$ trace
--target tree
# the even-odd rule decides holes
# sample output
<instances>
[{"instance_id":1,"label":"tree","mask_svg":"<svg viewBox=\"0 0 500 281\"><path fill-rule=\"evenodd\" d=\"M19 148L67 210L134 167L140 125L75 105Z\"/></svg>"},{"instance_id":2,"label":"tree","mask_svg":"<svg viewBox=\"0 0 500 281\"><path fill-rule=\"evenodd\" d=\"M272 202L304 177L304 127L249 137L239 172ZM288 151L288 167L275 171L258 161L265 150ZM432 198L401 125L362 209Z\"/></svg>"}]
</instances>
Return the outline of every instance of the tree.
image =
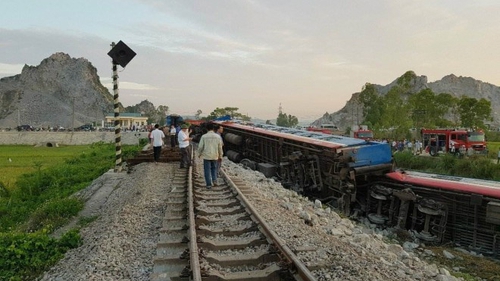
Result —
<instances>
[{"instance_id":1,"label":"tree","mask_svg":"<svg viewBox=\"0 0 500 281\"><path fill-rule=\"evenodd\" d=\"M414 71L410 71L412 70L408 71L397 79L396 83L404 90L404 94L405 93L412 88L412 84L415 80L417 76Z\"/></svg>"},{"instance_id":2,"label":"tree","mask_svg":"<svg viewBox=\"0 0 500 281\"><path fill-rule=\"evenodd\" d=\"M169 109L169 107L164 105L159 105L156 111L157 124L165 124L166 120L166 116Z\"/></svg>"},{"instance_id":3,"label":"tree","mask_svg":"<svg viewBox=\"0 0 500 281\"><path fill-rule=\"evenodd\" d=\"M379 124L381 124L381 128L387 129L391 129L393 133L393 137L402 137L406 136L412 126L412 122L408 114L410 110L408 103L403 101L402 95L406 89L403 87L395 86L389 90L389 91L383 98L383 108Z\"/></svg>"},{"instance_id":4,"label":"tree","mask_svg":"<svg viewBox=\"0 0 500 281\"><path fill-rule=\"evenodd\" d=\"M241 114L242 113L236 112L240 109L236 107L232 107L218 108L218 107L213 111L205 118L202 119L207 120L213 120L220 117L227 115L234 119L239 119L245 121L250 121L251 119L249 116Z\"/></svg>"},{"instance_id":5,"label":"tree","mask_svg":"<svg viewBox=\"0 0 500 281\"><path fill-rule=\"evenodd\" d=\"M437 95L430 89L425 89L417 93L410 95L408 101L412 115L413 126L418 128L423 127L431 128L436 126L441 127L445 127L450 125L450 121L445 118L446 114L450 111L451 105L454 101L452 96L449 94L441 94Z\"/></svg>"},{"instance_id":6,"label":"tree","mask_svg":"<svg viewBox=\"0 0 500 281\"><path fill-rule=\"evenodd\" d=\"M458 102L459 99L448 93L441 93L436 96L437 109L442 115L436 124L437 127L448 127L455 126L459 123L458 119L457 114L455 114ZM445 115L451 116L452 120L448 120Z\"/></svg>"},{"instance_id":7,"label":"tree","mask_svg":"<svg viewBox=\"0 0 500 281\"><path fill-rule=\"evenodd\" d=\"M287 113L280 112L277 119L276 124L276 125L286 127L294 127L298 125L298 118L294 116L290 115L285 114Z\"/></svg>"},{"instance_id":8,"label":"tree","mask_svg":"<svg viewBox=\"0 0 500 281\"><path fill-rule=\"evenodd\" d=\"M382 113L383 109L383 101L382 97L378 93L374 85L369 83L366 83L363 88L357 100L362 104L363 110L363 121L367 121L373 124L378 124L381 120Z\"/></svg>"},{"instance_id":9,"label":"tree","mask_svg":"<svg viewBox=\"0 0 500 281\"><path fill-rule=\"evenodd\" d=\"M458 112L460 116L461 125L467 128L484 128L485 126L484 121L491 120L491 102L486 100L482 98L478 101L477 99L468 97L463 95L458 102Z\"/></svg>"},{"instance_id":10,"label":"tree","mask_svg":"<svg viewBox=\"0 0 500 281\"><path fill-rule=\"evenodd\" d=\"M200 119L200 115L202 114L202 110L198 109L195 115L195 119L198 119L196 120Z\"/></svg>"}]
</instances>

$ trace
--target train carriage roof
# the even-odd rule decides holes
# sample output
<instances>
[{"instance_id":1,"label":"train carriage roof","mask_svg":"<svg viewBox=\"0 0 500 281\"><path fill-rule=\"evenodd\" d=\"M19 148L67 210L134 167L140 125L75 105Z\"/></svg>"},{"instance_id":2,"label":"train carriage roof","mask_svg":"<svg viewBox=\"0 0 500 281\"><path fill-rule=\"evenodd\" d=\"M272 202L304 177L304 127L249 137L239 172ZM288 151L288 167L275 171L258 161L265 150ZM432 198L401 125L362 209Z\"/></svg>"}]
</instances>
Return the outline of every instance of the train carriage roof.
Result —
<instances>
[{"instance_id":1,"label":"train carriage roof","mask_svg":"<svg viewBox=\"0 0 500 281\"><path fill-rule=\"evenodd\" d=\"M251 131L283 138L285 133L287 138L306 143L317 145L321 145L332 148L337 148L351 146L365 146L371 143L366 141L366 140L334 135L326 134L318 132L311 133L303 130L283 127L266 124L254 124L248 125L231 122L216 122L224 126L247 131Z\"/></svg>"},{"instance_id":2,"label":"train carriage roof","mask_svg":"<svg viewBox=\"0 0 500 281\"><path fill-rule=\"evenodd\" d=\"M500 199L500 182L487 180L475 179L435 174L430 174L411 171L397 171L386 174L386 176L401 183L411 184L421 186L425 186L431 188L460 192L467 194L477 194Z\"/></svg>"}]
</instances>

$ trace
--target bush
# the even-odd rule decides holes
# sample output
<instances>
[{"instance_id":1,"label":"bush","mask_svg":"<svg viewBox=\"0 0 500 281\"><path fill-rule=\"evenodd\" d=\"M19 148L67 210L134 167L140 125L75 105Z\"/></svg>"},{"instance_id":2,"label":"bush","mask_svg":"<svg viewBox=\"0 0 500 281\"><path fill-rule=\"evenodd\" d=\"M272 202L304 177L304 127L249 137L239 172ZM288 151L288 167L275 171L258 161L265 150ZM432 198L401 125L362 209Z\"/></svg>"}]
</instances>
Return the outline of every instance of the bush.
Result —
<instances>
[{"instance_id":1,"label":"bush","mask_svg":"<svg viewBox=\"0 0 500 281\"><path fill-rule=\"evenodd\" d=\"M439 173L455 175L454 171L457 164L457 160L458 160L456 156L451 154L446 154L441 157L440 158L438 162L438 167L437 171L439 171Z\"/></svg>"},{"instance_id":2,"label":"bush","mask_svg":"<svg viewBox=\"0 0 500 281\"><path fill-rule=\"evenodd\" d=\"M46 232L28 233L0 233L0 280L32 280L37 276L49 268L59 260L68 249L79 247L81 239L76 229L68 232L58 240L49 237Z\"/></svg>"},{"instance_id":3,"label":"bush","mask_svg":"<svg viewBox=\"0 0 500 281\"><path fill-rule=\"evenodd\" d=\"M409 152L399 152L394 154L394 158L396 163L397 168L413 170L417 170L424 171L431 170L435 169L436 164L431 157L422 157L414 155Z\"/></svg>"},{"instance_id":4,"label":"bush","mask_svg":"<svg viewBox=\"0 0 500 281\"><path fill-rule=\"evenodd\" d=\"M5 198L9 196L9 192L6 187L4 183L0 181L0 198Z\"/></svg>"},{"instance_id":5,"label":"bush","mask_svg":"<svg viewBox=\"0 0 500 281\"><path fill-rule=\"evenodd\" d=\"M69 219L77 215L79 211L83 208L83 202L75 198L65 198L61 199L55 199L48 201L37 208L31 215L29 220L24 225L21 229L27 232L34 232L45 228L51 231L63 225L69 221Z\"/></svg>"},{"instance_id":6,"label":"bush","mask_svg":"<svg viewBox=\"0 0 500 281\"><path fill-rule=\"evenodd\" d=\"M456 156L449 154L443 155L439 157L427 157L415 156L410 153L396 153L394 156L397 166L396 168L413 170L431 173L452 175L456 176L489 180L500 180L500 171L497 164L493 163L491 159L486 157L477 155L467 158L457 158Z\"/></svg>"}]
</instances>

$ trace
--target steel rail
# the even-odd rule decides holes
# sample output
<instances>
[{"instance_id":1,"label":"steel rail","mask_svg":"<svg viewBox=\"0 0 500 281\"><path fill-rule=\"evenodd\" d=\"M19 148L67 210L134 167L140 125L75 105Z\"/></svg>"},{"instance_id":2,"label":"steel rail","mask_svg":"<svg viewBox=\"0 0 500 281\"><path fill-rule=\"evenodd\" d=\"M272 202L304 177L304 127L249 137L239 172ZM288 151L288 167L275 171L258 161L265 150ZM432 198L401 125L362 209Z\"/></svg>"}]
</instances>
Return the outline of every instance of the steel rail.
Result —
<instances>
[{"instance_id":1,"label":"steel rail","mask_svg":"<svg viewBox=\"0 0 500 281\"><path fill-rule=\"evenodd\" d=\"M193 281L202 281L199 258L197 241L196 236L194 204L193 179L193 166L190 166L188 172L188 191L189 225L189 240L190 262L192 277L191 275Z\"/></svg>"},{"instance_id":2,"label":"steel rail","mask_svg":"<svg viewBox=\"0 0 500 281\"><path fill-rule=\"evenodd\" d=\"M307 268L293 252L283 241L270 227L265 221L258 213L251 203L232 180L225 172L224 170L220 170L229 185L236 190L241 200L251 212L255 219L259 224L262 228L262 230L275 244L275 245L285 257L293 266L293 270L295 270L302 281L315 281L316 279L309 269Z\"/></svg>"}]
</instances>

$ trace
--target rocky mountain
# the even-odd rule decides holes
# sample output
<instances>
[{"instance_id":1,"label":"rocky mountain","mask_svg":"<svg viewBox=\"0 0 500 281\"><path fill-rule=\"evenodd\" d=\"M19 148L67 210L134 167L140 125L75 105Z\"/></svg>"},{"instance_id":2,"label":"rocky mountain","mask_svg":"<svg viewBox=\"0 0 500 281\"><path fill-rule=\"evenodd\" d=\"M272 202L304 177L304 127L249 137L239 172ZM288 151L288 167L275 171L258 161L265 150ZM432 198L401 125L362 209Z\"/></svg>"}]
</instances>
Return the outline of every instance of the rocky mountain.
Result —
<instances>
[{"instance_id":1,"label":"rocky mountain","mask_svg":"<svg viewBox=\"0 0 500 281\"><path fill-rule=\"evenodd\" d=\"M468 77L457 76L450 74L437 81L432 82L428 82L427 77L422 75L413 77L409 83L411 87L410 94L419 92L424 89L430 89L435 93L448 93L459 98L463 95L479 99L483 98L491 102L492 108L493 121L491 125L496 127L500 127L500 87ZM343 129L362 122L362 108L357 99L360 93L359 92L352 94L351 98L341 110L330 114L326 113L320 118L314 121L312 124L318 126L325 123L332 123ZM390 89L396 85L399 78L389 84L384 86L375 84L374 85L380 95L386 95Z\"/></svg>"},{"instance_id":2,"label":"rocky mountain","mask_svg":"<svg viewBox=\"0 0 500 281\"><path fill-rule=\"evenodd\" d=\"M147 100L144 100L139 103L135 105L125 107L124 112L135 113L141 113L143 117L144 116L148 116L149 118L149 122L162 124L163 123L165 119L165 115L168 110L168 106L161 105L157 107L156 108L154 104Z\"/></svg>"},{"instance_id":3,"label":"rocky mountain","mask_svg":"<svg viewBox=\"0 0 500 281\"><path fill-rule=\"evenodd\" d=\"M24 65L21 74L0 79L0 128L14 127L24 124L28 124L36 127L59 126L71 128L87 123L103 120L106 113L113 112L113 95L101 84L96 68L85 58L71 58L68 54L56 53L41 62L39 66L32 66Z\"/></svg>"}]
</instances>

